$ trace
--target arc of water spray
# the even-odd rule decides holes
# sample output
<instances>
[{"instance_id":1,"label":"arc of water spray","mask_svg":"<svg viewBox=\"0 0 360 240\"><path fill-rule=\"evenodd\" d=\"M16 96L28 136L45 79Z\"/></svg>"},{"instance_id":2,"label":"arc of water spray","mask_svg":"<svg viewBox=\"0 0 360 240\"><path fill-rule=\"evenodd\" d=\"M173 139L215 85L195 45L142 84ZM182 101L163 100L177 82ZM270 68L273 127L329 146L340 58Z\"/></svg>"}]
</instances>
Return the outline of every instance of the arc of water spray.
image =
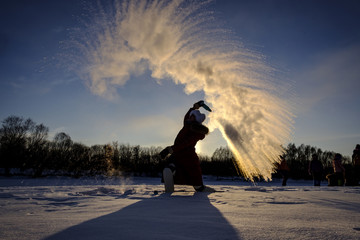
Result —
<instances>
[{"instance_id":1,"label":"arc of water spray","mask_svg":"<svg viewBox=\"0 0 360 240\"><path fill-rule=\"evenodd\" d=\"M273 69L264 63L262 56L246 49L237 41L233 40L231 33L219 26L213 14L206 8L211 1L192 1L178 0L162 1L131 0L127 1L114 1L113 5L105 7L99 4L96 11L90 11L90 19L81 30L81 34L74 37L72 43L80 54L73 55L80 76L87 81L88 86L93 93L110 99L116 95L116 87L126 84L132 74L141 74L146 69L150 69L154 79L172 79L175 83L184 85L186 93L204 91L206 102L210 104L214 111L209 115L209 126L211 130L219 129L234 155L237 169L246 177L250 179L262 176L267 180L271 179L274 164L283 152L281 144L285 142L290 134L293 116L291 107L284 98L279 97L280 86L270 78Z\"/></svg>"}]
</instances>

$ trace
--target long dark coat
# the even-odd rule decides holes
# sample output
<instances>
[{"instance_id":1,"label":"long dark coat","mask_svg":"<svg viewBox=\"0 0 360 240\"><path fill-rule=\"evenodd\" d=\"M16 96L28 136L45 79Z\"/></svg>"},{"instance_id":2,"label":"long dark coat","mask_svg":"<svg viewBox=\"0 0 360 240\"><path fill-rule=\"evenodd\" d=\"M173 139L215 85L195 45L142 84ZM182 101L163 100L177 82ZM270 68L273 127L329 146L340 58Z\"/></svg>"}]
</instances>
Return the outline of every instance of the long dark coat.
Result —
<instances>
[{"instance_id":1,"label":"long dark coat","mask_svg":"<svg viewBox=\"0 0 360 240\"><path fill-rule=\"evenodd\" d=\"M203 140L208 132L208 128L194 121L190 121L190 112L195 109L191 108L186 114L184 118L184 126L180 131L175 139L174 144L172 147L173 153L171 157L176 166L176 172L174 178L174 183L177 184L199 186L203 185L202 173L201 171L200 162L195 150L195 146L199 140Z\"/></svg>"}]
</instances>

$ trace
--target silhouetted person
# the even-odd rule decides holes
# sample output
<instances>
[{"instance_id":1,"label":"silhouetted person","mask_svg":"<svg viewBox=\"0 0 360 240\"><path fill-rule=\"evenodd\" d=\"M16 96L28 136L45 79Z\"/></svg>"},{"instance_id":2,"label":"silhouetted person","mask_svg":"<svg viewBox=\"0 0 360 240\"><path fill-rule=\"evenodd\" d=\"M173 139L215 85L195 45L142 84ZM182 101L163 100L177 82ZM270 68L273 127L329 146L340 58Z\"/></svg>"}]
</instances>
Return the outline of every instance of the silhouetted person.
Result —
<instances>
[{"instance_id":1,"label":"silhouetted person","mask_svg":"<svg viewBox=\"0 0 360 240\"><path fill-rule=\"evenodd\" d=\"M345 175L345 169L343 165L342 164L342 155L338 153L336 153L334 158L332 162L332 165L334 173L332 174L327 175L327 178L329 182L329 186L333 186L337 185L338 186L342 186L344 185Z\"/></svg>"},{"instance_id":2,"label":"silhouetted person","mask_svg":"<svg viewBox=\"0 0 360 240\"><path fill-rule=\"evenodd\" d=\"M201 124L206 118L205 114L200 113L199 108L203 107L209 111L211 111L209 107L205 105L203 101L199 101L193 105L193 107L189 109L185 115L183 128L180 131L176 137L173 145L166 148L160 153L161 157L165 158L168 154L172 154L169 159L170 162L168 166L163 169L163 178L166 192L174 192L174 184L185 185L192 185L196 191L214 191L214 189L204 186L202 177L202 173L198 156L195 150L195 146L199 140L203 140L209 131L207 127Z\"/></svg>"},{"instance_id":3,"label":"silhouetted person","mask_svg":"<svg viewBox=\"0 0 360 240\"><path fill-rule=\"evenodd\" d=\"M352 164L353 164L355 185L359 185L360 177L360 144L357 144L354 150L353 149L352 160Z\"/></svg>"},{"instance_id":4,"label":"silhouetted person","mask_svg":"<svg viewBox=\"0 0 360 240\"><path fill-rule=\"evenodd\" d=\"M289 177L290 168L289 168L285 159L282 155L280 158L281 158L281 162L277 164L278 171L279 171L282 176L282 186L286 186L287 185L287 181Z\"/></svg>"},{"instance_id":5,"label":"silhouetted person","mask_svg":"<svg viewBox=\"0 0 360 240\"><path fill-rule=\"evenodd\" d=\"M317 154L313 154L312 156L312 160L310 161L308 171L310 175L312 175L314 183L314 186L320 186L322 178L323 170L323 166L321 162L318 158L318 156Z\"/></svg>"}]
</instances>

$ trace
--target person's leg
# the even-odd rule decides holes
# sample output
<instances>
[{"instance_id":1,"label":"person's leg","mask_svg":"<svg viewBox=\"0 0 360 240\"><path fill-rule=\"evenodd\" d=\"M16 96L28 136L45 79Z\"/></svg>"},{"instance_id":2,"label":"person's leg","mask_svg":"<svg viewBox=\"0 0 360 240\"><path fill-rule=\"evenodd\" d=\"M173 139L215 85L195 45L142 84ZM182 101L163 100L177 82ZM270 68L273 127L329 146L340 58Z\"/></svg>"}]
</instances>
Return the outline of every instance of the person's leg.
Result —
<instances>
[{"instance_id":1,"label":"person's leg","mask_svg":"<svg viewBox=\"0 0 360 240\"><path fill-rule=\"evenodd\" d=\"M165 192L174 192L174 176L176 171L175 164L171 163L166 167L164 168L163 173L163 177L165 189Z\"/></svg>"},{"instance_id":2,"label":"person's leg","mask_svg":"<svg viewBox=\"0 0 360 240\"><path fill-rule=\"evenodd\" d=\"M337 173L337 185L339 186L343 186L345 181L343 173Z\"/></svg>"},{"instance_id":3,"label":"person's leg","mask_svg":"<svg viewBox=\"0 0 360 240\"><path fill-rule=\"evenodd\" d=\"M283 177L282 182L282 186L286 186L287 185L288 175L288 171L281 171L281 173Z\"/></svg>"},{"instance_id":4,"label":"person's leg","mask_svg":"<svg viewBox=\"0 0 360 240\"><path fill-rule=\"evenodd\" d=\"M321 173L314 173L314 186L320 186L321 182Z\"/></svg>"},{"instance_id":5,"label":"person's leg","mask_svg":"<svg viewBox=\"0 0 360 240\"><path fill-rule=\"evenodd\" d=\"M164 168L163 173L164 184L165 188L165 192L170 192L168 193L174 192L174 182L173 173L170 168Z\"/></svg>"},{"instance_id":6,"label":"person's leg","mask_svg":"<svg viewBox=\"0 0 360 240\"><path fill-rule=\"evenodd\" d=\"M357 166L357 164L354 168L354 173L355 185L359 186L357 185L359 185L360 177L360 166Z\"/></svg>"},{"instance_id":7,"label":"person's leg","mask_svg":"<svg viewBox=\"0 0 360 240\"><path fill-rule=\"evenodd\" d=\"M317 180L314 174L313 178L313 182L314 186L317 186Z\"/></svg>"}]
</instances>

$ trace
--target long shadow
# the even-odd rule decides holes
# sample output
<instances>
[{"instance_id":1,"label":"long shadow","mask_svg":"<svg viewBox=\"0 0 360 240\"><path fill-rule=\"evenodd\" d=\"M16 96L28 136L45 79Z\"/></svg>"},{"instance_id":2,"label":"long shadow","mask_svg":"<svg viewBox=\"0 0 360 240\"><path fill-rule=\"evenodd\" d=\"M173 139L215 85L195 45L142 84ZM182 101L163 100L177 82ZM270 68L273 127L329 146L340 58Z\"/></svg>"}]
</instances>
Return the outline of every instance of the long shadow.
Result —
<instances>
[{"instance_id":1,"label":"long shadow","mask_svg":"<svg viewBox=\"0 0 360 240\"><path fill-rule=\"evenodd\" d=\"M158 240L165 239L170 239L174 240L179 239L241 239L240 235L214 206L210 202L206 193L196 193L192 196L171 196L163 194L153 198L148 198L124 208L118 211L71 227L44 239L46 240L60 240L75 239L79 240L84 239L88 240L127 239L131 240L140 239L154 239Z\"/></svg>"}]
</instances>

